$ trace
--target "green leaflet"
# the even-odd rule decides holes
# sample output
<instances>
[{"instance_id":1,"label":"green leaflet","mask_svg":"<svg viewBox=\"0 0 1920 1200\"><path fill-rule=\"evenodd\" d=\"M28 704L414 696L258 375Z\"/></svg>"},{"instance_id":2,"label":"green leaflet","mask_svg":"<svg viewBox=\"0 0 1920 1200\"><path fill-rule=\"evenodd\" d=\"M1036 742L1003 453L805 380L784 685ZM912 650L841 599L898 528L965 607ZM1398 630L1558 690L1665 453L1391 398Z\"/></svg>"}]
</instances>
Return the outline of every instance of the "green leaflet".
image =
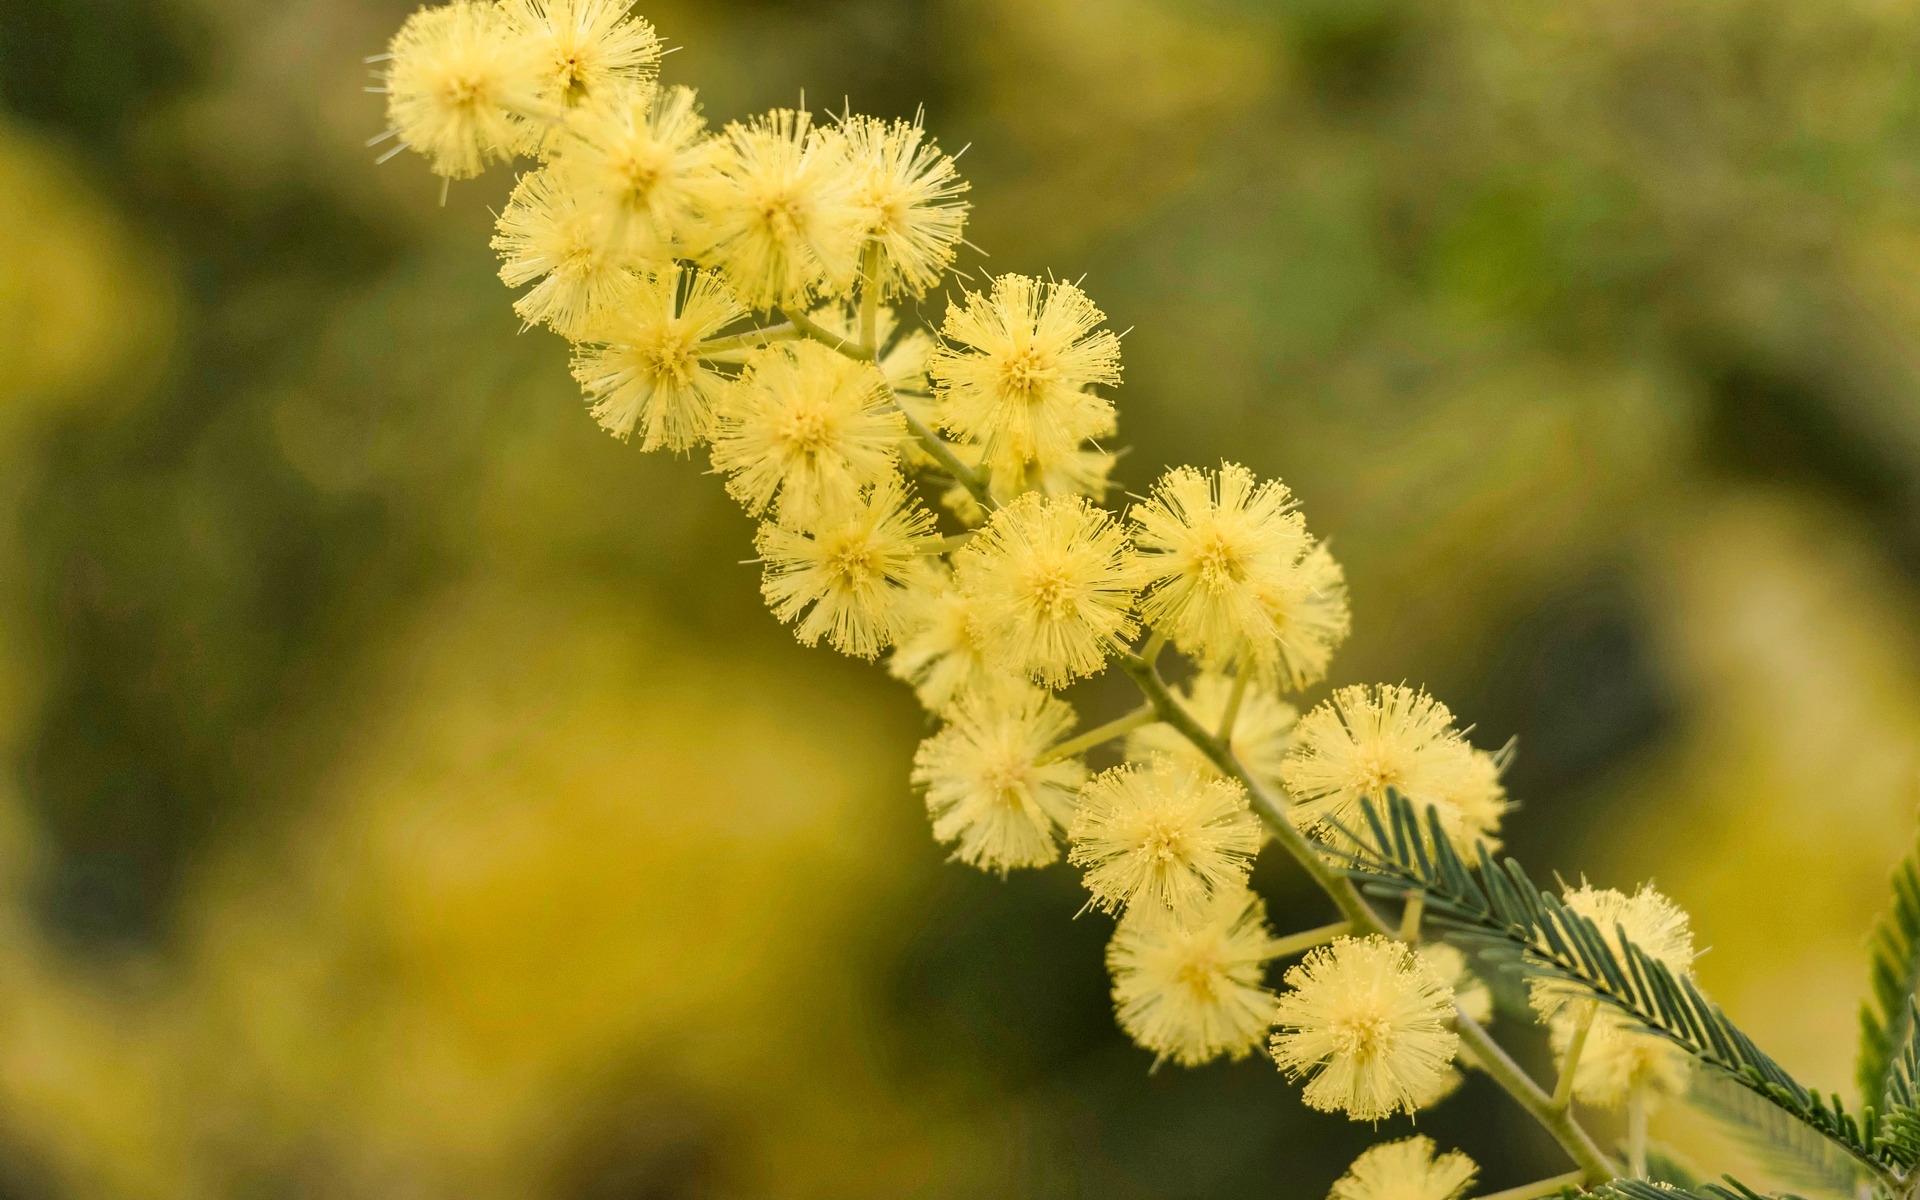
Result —
<instances>
[{"instance_id":1,"label":"green leaflet","mask_svg":"<svg viewBox=\"0 0 1920 1200\"><path fill-rule=\"evenodd\" d=\"M1776 1182L1809 1190L1815 1195L1854 1200L1862 1173L1858 1162L1822 1135L1741 1086L1713 1073L1698 1076L1684 1098L1692 1108L1713 1118L1732 1134Z\"/></svg>"},{"instance_id":2,"label":"green leaflet","mask_svg":"<svg viewBox=\"0 0 1920 1200\"><path fill-rule=\"evenodd\" d=\"M1613 1181L1583 1194L1601 1200L1803 1200L1788 1193L1770 1199L1728 1177L1723 1184L1705 1184L1692 1189L1664 1188L1640 1181Z\"/></svg>"},{"instance_id":3,"label":"green leaflet","mask_svg":"<svg viewBox=\"0 0 1920 1200\"><path fill-rule=\"evenodd\" d=\"M1879 1145L1874 1127L1862 1125L1838 1096L1824 1097L1801 1084L1764 1052L1688 979L1678 976L1615 929L1620 954L1592 921L1566 908L1557 896L1543 892L1512 858L1495 864L1483 843L1476 844L1473 864L1461 858L1430 808L1423 819L1405 797L1390 793L1383 813L1371 800L1362 803L1371 838L1340 828L1342 845L1325 845L1326 851L1346 860L1348 873L1368 892L1384 897L1402 896L1411 888L1424 893L1429 916L1459 936L1485 944L1490 957L1505 955L1525 971L1566 980L1626 1015L1821 1136L1889 1188L1907 1163L1896 1147Z\"/></svg>"},{"instance_id":4,"label":"green leaflet","mask_svg":"<svg viewBox=\"0 0 1920 1200\"><path fill-rule=\"evenodd\" d=\"M1914 1028L1911 1003L1920 987L1920 843L1897 867L1892 878L1892 903L1872 932L1870 993L1861 1010L1861 1040L1856 1073L1863 1104L1885 1109L1901 1048L1910 1042Z\"/></svg>"}]
</instances>

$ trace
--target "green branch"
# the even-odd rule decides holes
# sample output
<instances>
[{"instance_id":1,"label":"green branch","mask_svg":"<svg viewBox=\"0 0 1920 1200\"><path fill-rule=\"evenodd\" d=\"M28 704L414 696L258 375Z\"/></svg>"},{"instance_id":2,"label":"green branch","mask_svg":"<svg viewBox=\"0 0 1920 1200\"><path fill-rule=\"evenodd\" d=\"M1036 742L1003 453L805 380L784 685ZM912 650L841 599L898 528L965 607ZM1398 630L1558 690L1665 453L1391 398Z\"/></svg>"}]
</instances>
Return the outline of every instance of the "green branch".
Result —
<instances>
[{"instance_id":1,"label":"green branch","mask_svg":"<svg viewBox=\"0 0 1920 1200\"><path fill-rule=\"evenodd\" d=\"M1135 682L1161 721L1174 728L1224 774L1240 783L1274 839L1333 902L1357 933L1395 937L1396 931L1343 871L1329 862L1288 817L1287 802L1249 772L1225 742L1203 727L1175 698L1153 664L1155 654L1123 653L1118 659L1121 669ZM1569 1110L1556 1108L1550 1095L1541 1089L1481 1025L1456 1010L1456 1027L1462 1044L1478 1066L1556 1139L1590 1184L1616 1177L1619 1171ZM1150 640L1149 648L1157 653L1158 645Z\"/></svg>"},{"instance_id":2,"label":"green branch","mask_svg":"<svg viewBox=\"0 0 1920 1200\"><path fill-rule=\"evenodd\" d=\"M1893 900L1872 934L1871 993L1861 1012L1861 1042L1857 1070L1862 1104L1881 1108L1886 1104L1902 1047L1913 1038L1916 1026L1910 1018L1912 1000L1920 989L1920 845L1916 845L1899 865L1892 878Z\"/></svg>"},{"instance_id":3,"label":"green branch","mask_svg":"<svg viewBox=\"0 0 1920 1200\"><path fill-rule=\"evenodd\" d=\"M1527 971L1570 983L1713 1068L1816 1132L1859 1163L1891 1195L1904 1195L1901 1164L1883 1154L1870 1125L1863 1127L1836 1097L1826 1098L1800 1084L1738 1028L1693 983L1647 953L1616 927L1612 944L1595 923L1539 889L1513 859L1495 865L1484 843L1476 843L1472 864L1461 856L1430 807L1423 823L1408 798L1390 793L1383 813L1369 799L1362 806L1370 835L1341 829L1342 847L1326 847L1349 861L1348 873L1372 894L1397 897L1413 887L1425 891L1432 918L1463 936L1509 953Z\"/></svg>"}]
</instances>

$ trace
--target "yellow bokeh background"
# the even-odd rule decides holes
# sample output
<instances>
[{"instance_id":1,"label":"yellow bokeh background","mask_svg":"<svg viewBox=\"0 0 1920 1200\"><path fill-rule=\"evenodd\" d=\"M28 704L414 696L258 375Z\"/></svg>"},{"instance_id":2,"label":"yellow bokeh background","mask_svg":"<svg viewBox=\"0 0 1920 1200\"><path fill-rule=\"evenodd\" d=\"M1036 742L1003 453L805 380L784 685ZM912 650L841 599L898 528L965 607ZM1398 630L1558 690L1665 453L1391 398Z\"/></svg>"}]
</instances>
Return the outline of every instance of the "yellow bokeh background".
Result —
<instances>
[{"instance_id":1,"label":"yellow bokeh background","mask_svg":"<svg viewBox=\"0 0 1920 1200\"><path fill-rule=\"evenodd\" d=\"M0 1194L28 1197L483 1197L1316 1196L1376 1131L1316 1114L1259 1062L1160 1073L1110 1025L1097 922L1065 870L999 881L941 861L905 777L925 720L882 672L798 646L758 605L746 522L698 461L642 455L599 434L570 388L561 342L518 330L483 244L507 174L440 191L417 161L371 162L382 116L361 65L405 15L398 2L45 1L20 14L0 78L0 924ZM1920 804L1920 13L1884 2L1255 0L662 4L670 77L697 84L713 117L807 98L926 118L975 184L970 269L1078 277L1126 334L1121 477L1136 492L1166 464L1231 457L1287 479L1349 570L1357 627L1334 679L1427 684L1493 745L1518 737L1510 842L1540 876L1657 883L1692 912L1706 987L1781 1061L1821 1088L1849 1088L1869 930ZM1558 1171L1553 1148L1479 1085L1419 1128L1477 1154L1493 1187ZM1706 1169L1760 1170L1679 1110L1660 1131ZM1298 881L1271 861L1259 873L1284 926L1325 919ZM1542 1064L1537 1035L1512 1025L1523 1058Z\"/></svg>"}]
</instances>

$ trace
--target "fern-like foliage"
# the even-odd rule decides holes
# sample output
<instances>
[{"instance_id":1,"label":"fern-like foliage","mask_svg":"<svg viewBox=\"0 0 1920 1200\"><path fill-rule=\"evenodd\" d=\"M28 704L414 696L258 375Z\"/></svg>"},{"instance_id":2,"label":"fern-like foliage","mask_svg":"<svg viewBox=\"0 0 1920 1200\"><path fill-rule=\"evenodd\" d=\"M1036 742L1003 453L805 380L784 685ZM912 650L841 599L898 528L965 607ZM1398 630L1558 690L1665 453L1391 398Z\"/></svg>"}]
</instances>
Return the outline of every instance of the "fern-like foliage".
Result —
<instances>
[{"instance_id":1,"label":"fern-like foliage","mask_svg":"<svg viewBox=\"0 0 1920 1200\"><path fill-rule=\"evenodd\" d=\"M1828 1139L1745 1088L1715 1073L1702 1073L1685 1095L1692 1108L1711 1117L1741 1144L1775 1182L1835 1200L1854 1200L1863 1174L1859 1162Z\"/></svg>"},{"instance_id":2,"label":"fern-like foliage","mask_svg":"<svg viewBox=\"0 0 1920 1200\"><path fill-rule=\"evenodd\" d=\"M1912 1002L1920 988L1920 844L1916 846L1895 870L1892 881L1893 901L1871 935L1871 991L1861 1010L1861 1043L1856 1067L1862 1105L1885 1108L1902 1047L1913 1042L1914 1027Z\"/></svg>"},{"instance_id":3,"label":"fern-like foliage","mask_svg":"<svg viewBox=\"0 0 1920 1200\"><path fill-rule=\"evenodd\" d=\"M1839 1096L1825 1097L1803 1086L1743 1032L1687 978L1678 976L1615 929L1619 953L1591 920L1567 908L1558 897L1542 891L1512 858L1496 864L1483 843L1476 845L1472 865L1461 857L1431 809L1422 817L1405 797L1390 793L1384 811L1369 801L1362 807L1372 838L1344 829L1327 850L1345 860L1348 873L1369 893L1390 898L1421 891L1429 916L1458 935L1485 944L1488 954L1516 959L1523 970L1569 982L1672 1043L1826 1139L1884 1183L1896 1181L1904 1164L1900 1157L1883 1155L1874 1128L1850 1114Z\"/></svg>"},{"instance_id":4,"label":"fern-like foliage","mask_svg":"<svg viewBox=\"0 0 1920 1200\"><path fill-rule=\"evenodd\" d=\"M1789 1193L1769 1198L1728 1177L1723 1183L1701 1185L1688 1189L1664 1187L1638 1180L1613 1181L1582 1194L1599 1200L1804 1200Z\"/></svg>"},{"instance_id":5,"label":"fern-like foliage","mask_svg":"<svg viewBox=\"0 0 1920 1200\"><path fill-rule=\"evenodd\" d=\"M1882 1101L1884 1111L1879 1131L1884 1155L1910 1169L1920 1164L1920 1001L1909 995L1905 1010L1906 1037L1891 1065Z\"/></svg>"}]
</instances>

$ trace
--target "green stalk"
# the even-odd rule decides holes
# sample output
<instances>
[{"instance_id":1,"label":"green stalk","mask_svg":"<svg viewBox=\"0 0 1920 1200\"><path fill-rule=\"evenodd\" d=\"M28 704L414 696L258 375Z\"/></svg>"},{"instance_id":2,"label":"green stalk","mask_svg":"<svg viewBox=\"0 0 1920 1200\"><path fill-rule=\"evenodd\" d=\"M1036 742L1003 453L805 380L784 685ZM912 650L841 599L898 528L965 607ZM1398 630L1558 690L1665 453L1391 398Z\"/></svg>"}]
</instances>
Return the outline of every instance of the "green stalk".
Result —
<instances>
[{"instance_id":1,"label":"green stalk","mask_svg":"<svg viewBox=\"0 0 1920 1200\"><path fill-rule=\"evenodd\" d=\"M1235 674L1228 701L1217 736L1222 743L1231 746L1234 731L1248 684L1249 673L1244 664Z\"/></svg>"},{"instance_id":2,"label":"green stalk","mask_svg":"<svg viewBox=\"0 0 1920 1200\"><path fill-rule=\"evenodd\" d=\"M861 281L858 329L862 345L878 355L877 321L880 296L879 279L881 246L877 240L869 240L863 248L860 261Z\"/></svg>"},{"instance_id":3,"label":"green stalk","mask_svg":"<svg viewBox=\"0 0 1920 1200\"><path fill-rule=\"evenodd\" d=\"M980 475L961 462L948 443L919 419L894 396L894 403L905 419L907 426L929 455L985 509L989 511L996 507L986 482ZM783 314L799 335L821 343L852 359L864 362L878 362L872 345L859 345L819 325L798 311L788 311Z\"/></svg>"},{"instance_id":4,"label":"green stalk","mask_svg":"<svg viewBox=\"0 0 1920 1200\"><path fill-rule=\"evenodd\" d=\"M1330 898L1355 931L1393 937L1397 932L1344 873L1326 861L1287 815L1287 802L1247 771L1227 745L1204 728L1175 699L1149 658L1127 652L1119 657L1119 666L1135 683L1160 718L1204 754L1223 773L1241 783L1276 842ZM1618 1177L1618 1170L1569 1110L1556 1109L1551 1098L1476 1021L1456 1010L1456 1027L1462 1044L1479 1067L1560 1143L1587 1183L1596 1184Z\"/></svg>"},{"instance_id":5,"label":"green stalk","mask_svg":"<svg viewBox=\"0 0 1920 1200\"><path fill-rule=\"evenodd\" d=\"M877 355L871 347L861 345L818 324L798 310L782 310L787 320L802 336L821 343L850 358L865 362L877 362Z\"/></svg>"},{"instance_id":6,"label":"green stalk","mask_svg":"<svg viewBox=\"0 0 1920 1200\"><path fill-rule=\"evenodd\" d=\"M1268 958L1273 959L1293 957L1325 944L1352 931L1351 923L1343 920L1275 940L1268 948Z\"/></svg>"},{"instance_id":7,"label":"green stalk","mask_svg":"<svg viewBox=\"0 0 1920 1200\"><path fill-rule=\"evenodd\" d=\"M699 343L694 350L696 357L707 358L717 354L750 349L779 341L796 339L803 336L800 331L788 322L715 338Z\"/></svg>"},{"instance_id":8,"label":"green stalk","mask_svg":"<svg viewBox=\"0 0 1920 1200\"><path fill-rule=\"evenodd\" d=\"M1584 1176L1579 1171L1562 1175L1479 1197L1478 1200L1538 1200L1559 1194L1567 1188L1582 1184Z\"/></svg>"},{"instance_id":9,"label":"green stalk","mask_svg":"<svg viewBox=\"0 0 1920 1200\"><path fill-rule=\"evenodd\" d=\"M1081 733L1055 745L1045 752L1038 761L1043 764L1076 755L1159 720L1151 705L1144 705L1138 709Z\"/></svg>"}]
</instances>

